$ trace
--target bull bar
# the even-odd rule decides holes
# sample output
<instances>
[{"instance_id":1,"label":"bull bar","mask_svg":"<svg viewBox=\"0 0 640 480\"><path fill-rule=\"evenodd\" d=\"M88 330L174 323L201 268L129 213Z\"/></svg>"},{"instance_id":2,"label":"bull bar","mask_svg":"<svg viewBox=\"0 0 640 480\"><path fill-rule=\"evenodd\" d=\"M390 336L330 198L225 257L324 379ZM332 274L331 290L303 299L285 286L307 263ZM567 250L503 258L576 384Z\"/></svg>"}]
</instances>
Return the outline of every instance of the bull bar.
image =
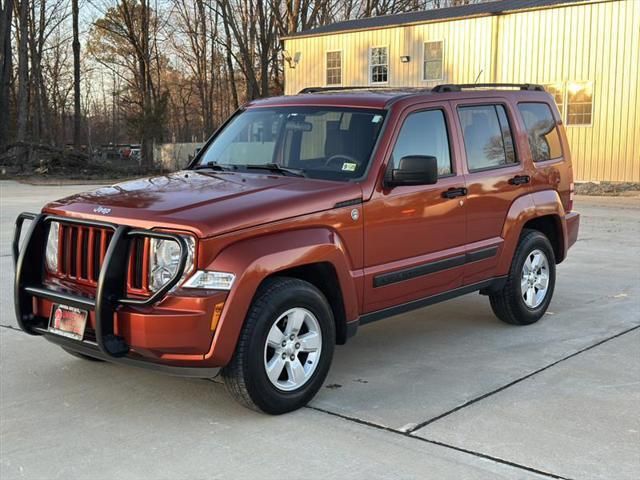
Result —
<instances>
[{"instance_id":1,"label":"bull bar","mask_svg":"<svg viewBox=\"0 0 640 480\"><path fill-rule=\"evenodd\" d=\"M184 238L177 234L141 229L104 222L25 212L17 216L12 247L15 268L14 298L17 323L21 329L31 335L46 335L49 319L34 315L32 296L78 308L95 311L95 332L96 342L78 341L60 338L54 341L92 356L120 363L133 364L147 364L151 362L124 358L129 352L130 348L122 337L116 335L114 331L114 314L120 306L150 306L162 299L181 279L185 270L188 254L188 247ZM46 243L51 222L110 229L114 232L106 251L97 282L96 295L92 297L49 287L44 284ZM136 237L144 237L174 241L179 245L180 255L177 269L171 279L149 297L133 298L127 296L126 280L131 240ZM163 367L184 370L185 376L202 376L187 374L191 369L204 373L205 368L195 368L173 367L156 364L157 369ZM31 221L28 229L20 246L24 221Z\"/></svg>"}]
</instances>

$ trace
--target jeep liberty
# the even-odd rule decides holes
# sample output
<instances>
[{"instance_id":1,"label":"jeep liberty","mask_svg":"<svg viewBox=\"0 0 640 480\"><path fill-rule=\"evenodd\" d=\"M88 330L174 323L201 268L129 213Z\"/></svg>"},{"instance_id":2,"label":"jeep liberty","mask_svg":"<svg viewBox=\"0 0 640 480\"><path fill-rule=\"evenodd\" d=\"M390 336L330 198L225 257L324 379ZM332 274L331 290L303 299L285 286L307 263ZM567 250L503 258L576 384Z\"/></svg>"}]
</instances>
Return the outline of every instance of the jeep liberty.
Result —
<instances>
[{"instance_id":1,"label":"jeep liberty","mask_svg":"<svg viewBox=\"0 0 640 480\"><path fill-rule=\"evenodd\" d=\"M254 100L237 111L210 139L185 170L163 176L130 181L52 202L38 214L24 213L17 218L13 247L16 265L15 308L19 325L28 334L40 335L78 357L146 367L176 375L209 378L221 373L231 395L246 406L273 414L288 412L307 404L326 379L336 344L344 344L364 324L475 291L487 296L497 318L514 325L530 325L544 316L554 291L557 266L577 239L580 215L573 211L573 179L570 154L560 116L551 96L538 85L442 85L432 89L310 88L297 95Z\"/></svg>"}]
</instances>

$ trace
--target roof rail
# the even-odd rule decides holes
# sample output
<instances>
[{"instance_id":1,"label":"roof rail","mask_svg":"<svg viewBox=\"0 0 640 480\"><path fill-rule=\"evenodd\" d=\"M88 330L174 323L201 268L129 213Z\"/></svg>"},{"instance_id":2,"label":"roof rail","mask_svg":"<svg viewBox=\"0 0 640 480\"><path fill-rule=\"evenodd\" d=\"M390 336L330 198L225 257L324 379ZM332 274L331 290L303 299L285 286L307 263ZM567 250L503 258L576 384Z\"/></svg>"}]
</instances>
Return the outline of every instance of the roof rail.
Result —
<instances>
[{"instance_id":1,"label":"roof rail","mask_svg":"<svg viewBox=\"0 0 640 480\"><path fill-rule=\"evenodd\" d=\"M297 93L300 94L304 94L324 92L337 91L362 90L368 90L390 88L387 86L380 87L378 86L338 86L334 87L308 87L304 88Z\"/></svg>"},{"instance_id":2,"label":"roof rail","mask_svg":"<svg viewBox=\"0 0 640 480\"><path fill-rule=\"evenodd\" d=\"M464 90L462 89L485 88L517 88L521 90L534 91L545 91L543 86L536 84L525 83L521 84L515 83L482 83L478 84L444 84L435 86L432 91L436 93L457 92Z\"/></svg>"}]
</instances>

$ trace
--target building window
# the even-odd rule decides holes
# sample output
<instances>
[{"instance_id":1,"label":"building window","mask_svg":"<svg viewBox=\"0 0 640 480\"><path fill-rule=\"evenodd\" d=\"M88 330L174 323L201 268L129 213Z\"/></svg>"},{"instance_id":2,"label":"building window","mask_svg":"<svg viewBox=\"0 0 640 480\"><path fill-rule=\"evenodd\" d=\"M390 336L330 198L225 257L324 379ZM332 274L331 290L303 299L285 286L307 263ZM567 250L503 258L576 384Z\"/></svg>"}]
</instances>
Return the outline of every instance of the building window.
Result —
<instances>
[{"instance_id":1,"label":"building window","mask_svg":"<svg viewBox=\"0 0 640 480\"><path fill-rule=\"evenodd\" d=\"M332 51L326 53L326 85L340 85L342 82L341 76L342 72L342 51Z\"/></svg>"},{"instance_id":2,"label":"building window","mask_svg":"<svg viewBox=\"0 0 640 480\"><path fill-rule=\"evenodd\" d=\"M443 80L443 41L431 41L424 43L423 70L423 80L428 81Z\"/></svg>"},{"instance_id":3,"label":"building window","mask_svg":"<svg viewBox=\"0 0 640 480\"><path fill-rule=\"evenodd\" d=\"M543 103L519 103L518 108L526 127L533 160L536 162L558 158L562 156L561 144L555 121L548 105Z\"/></svg>"},{"instance_id":4,"label":"building window","mask_svg":"<svg viewBox=\"0 0 640 480\"><path fill-rule=\"evenodd\" d=\"M567 125L591 125L592 116L593 87L592 82L568 82L567 87Z\"/></svg>"},{"instance_id":5,"label":"building window","mask_svg":"<svg viewBox=\"0 0 640 480\"><path fill-rule=\"evenodd\" d=\"M470 106L458 107L458 113L462 129L468 167L470 171L474 171L511 165L517 163L512 135L505 109L502 105L483 105L481 106Z\"/></svg>"},{"instance_id":6,"label":"building window","mask_svg":"<svg viewBox=\"0 0 640 480\"><path fill-rule=\"evenodd\" d=\"M370 68L370 79L371 83L388 83L388 47L371 47Z\"/></svg>"},{"instance_id":7,"label":"building window","mask_svg":"<svg viewBox=\"0 0 640 480\"><path fill-rule=\"evenodd\" d=\"M564 92L563 83L557 83L544 85L545 90L553 97L557 106L561 118L563 118L564 96Z\"/></svg>"}]
</instances>

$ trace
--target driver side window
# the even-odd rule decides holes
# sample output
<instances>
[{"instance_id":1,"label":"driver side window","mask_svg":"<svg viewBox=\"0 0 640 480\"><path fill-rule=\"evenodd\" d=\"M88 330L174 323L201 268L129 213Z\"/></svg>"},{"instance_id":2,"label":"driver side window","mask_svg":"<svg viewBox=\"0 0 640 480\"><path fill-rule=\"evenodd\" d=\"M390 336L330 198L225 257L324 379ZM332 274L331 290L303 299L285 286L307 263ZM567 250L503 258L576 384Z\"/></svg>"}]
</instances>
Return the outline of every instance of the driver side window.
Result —
<instances>
[{"instance_id":1,"label":"driver side window","mask_svg":"<svg viewBox=\"0 0 640 480\"><path fill-rule=\"evenodd\" d=\"M390 162L390 168L397 168L402 157L413 155L433 156L437 158L439 176L445 176L453 173L450 154L448 133L443 110L428 110L412 113L405 119L395 145Z\"/></svg>"}]
</instances>

